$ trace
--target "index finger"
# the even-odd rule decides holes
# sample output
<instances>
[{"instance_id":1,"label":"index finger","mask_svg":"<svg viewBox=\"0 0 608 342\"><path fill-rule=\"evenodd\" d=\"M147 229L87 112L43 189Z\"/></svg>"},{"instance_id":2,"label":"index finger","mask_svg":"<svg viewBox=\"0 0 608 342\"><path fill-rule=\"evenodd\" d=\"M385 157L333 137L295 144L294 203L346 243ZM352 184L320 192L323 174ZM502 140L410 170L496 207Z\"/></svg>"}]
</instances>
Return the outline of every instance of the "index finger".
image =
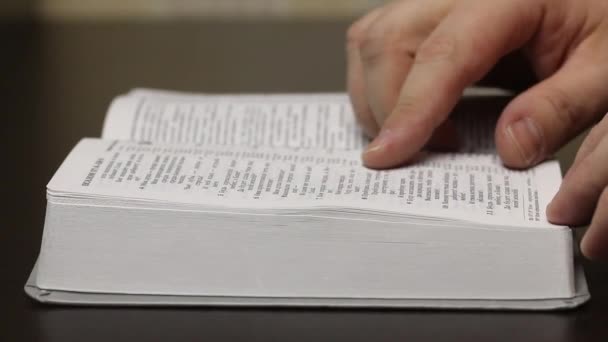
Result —
<instances>
[{"instance_id":1,"label":"index finger","mask_svg":"<svg viewBox=\"0 0 608 342\"><path fill-rule=\"evenodd\" d=\"M400 165L416 154L427 142L435 130L446 118L457 102L466 87L483 77L501 57L521 46L532 37L543 16L543 11L539 1L503 0L498 2L493 1L463 2L454 8L421 45L417 51L412 68L401 90L397 105L382 126L380 134L370 145L363 155L363 161L367 167L384 168Z\"/></svg>"}]
</instances>

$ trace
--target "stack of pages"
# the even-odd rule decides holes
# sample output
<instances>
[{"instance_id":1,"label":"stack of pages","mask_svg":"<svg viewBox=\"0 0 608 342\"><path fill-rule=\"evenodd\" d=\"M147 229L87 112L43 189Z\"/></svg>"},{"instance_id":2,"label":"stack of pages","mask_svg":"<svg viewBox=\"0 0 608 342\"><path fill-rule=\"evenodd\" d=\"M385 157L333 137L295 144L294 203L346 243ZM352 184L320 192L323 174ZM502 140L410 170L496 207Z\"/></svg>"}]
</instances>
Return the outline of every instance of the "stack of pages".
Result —
<instances>
[{"instance_id":1,"label":"stack of pages","mask_svg":"<svg viewBox=\"0 0 608 342\"><path fill-rule=\"evenodd\" d=\"M101 139L87 138L77 144L48 184L46 220L40 256L25 291L42 302L82 304L187 305L281 305L547 309L575 307L589 298L583 274L575 260L571 229L546 222L545 208L561 184L560 166L553 160L526 171L506 170L494 153L490 128L496 116L455 113L454 117L463 134L459 153L426 153L417 163L396 169L377 171L363 167L359 157L367 141L358 128L345 94L275 95L200 95L138 89L115 99L108 112Z\"/></svg>"}]
</instances>

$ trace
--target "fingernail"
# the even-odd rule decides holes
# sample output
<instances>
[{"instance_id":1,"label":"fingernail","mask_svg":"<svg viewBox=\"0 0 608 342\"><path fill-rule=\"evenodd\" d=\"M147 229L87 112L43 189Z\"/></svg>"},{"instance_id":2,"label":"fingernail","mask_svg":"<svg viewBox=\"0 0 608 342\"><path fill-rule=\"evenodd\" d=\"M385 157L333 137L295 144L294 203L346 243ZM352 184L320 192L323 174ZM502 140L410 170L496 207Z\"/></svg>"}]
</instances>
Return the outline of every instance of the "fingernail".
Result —
<instances>
[{"instance_id":1,"label":"fingernail","mask_svg":"<svg viewBox=\"0 0 608 342\"><path fill-rule=\"evenodd\" d=\"M389 130L382 130L378 136L370 143L364 152L363 155L375 154L385 149L388 144L392 138L393 133Z\"/></svg>"},{"instance_id":2,"label":"fingernail","mask_svg":"<svg viewBox=\"0 0 608 342\"><path fill-rule=\"evenodd\" d=\"M543 139L542 132L539 127L534 121L534 120L528 117L529 118L524 118L509 125L506 129L506 133L518 151L522 159L526 165L530 165L537 161L541 153L543 146Z\"/></svg>"}]
</instances>

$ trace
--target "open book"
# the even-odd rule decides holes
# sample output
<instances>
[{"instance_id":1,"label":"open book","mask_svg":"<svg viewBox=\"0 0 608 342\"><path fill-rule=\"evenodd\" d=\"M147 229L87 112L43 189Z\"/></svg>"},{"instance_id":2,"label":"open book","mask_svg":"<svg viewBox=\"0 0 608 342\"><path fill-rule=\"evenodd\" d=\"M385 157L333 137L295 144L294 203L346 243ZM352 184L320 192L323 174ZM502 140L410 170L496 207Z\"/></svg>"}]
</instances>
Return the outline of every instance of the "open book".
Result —
<instances>
[{"instance_id":1,"label":"open book","mask_svg":"<svg viewBox=\"0 0 608 342\"><path fill-rule=\"evenodd\" d=\"M584 276L575 260L571 229L546 222L545 208L559 187L561 175L558 163L551 160L525 172L505 169L493 151L492 134L496 113L454 113L454 119L462 134L459 153L428 153L415 164L390 170L374 171L361 165L360 154L367 141L357 125L345 94L273 95L200 95L137 89L114 100L107 114L101 139L85 138L77 144L48 184L46 221L39 259L25 288L28 295L43 302L81 304L186 305L286 305L546 309L575 307L589 298Z\"/></svg>"}]
</instances>

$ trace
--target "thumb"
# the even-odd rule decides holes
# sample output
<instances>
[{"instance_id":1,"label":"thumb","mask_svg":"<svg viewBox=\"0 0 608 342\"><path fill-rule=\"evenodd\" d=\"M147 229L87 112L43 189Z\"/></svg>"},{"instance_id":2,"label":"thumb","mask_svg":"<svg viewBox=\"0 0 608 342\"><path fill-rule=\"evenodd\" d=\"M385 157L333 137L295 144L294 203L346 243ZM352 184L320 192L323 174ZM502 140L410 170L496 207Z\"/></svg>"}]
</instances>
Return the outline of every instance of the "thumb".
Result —
<instances>
[{"instance_id":1,"label":"thumb","mask_svg":"<svg viewBox=\"0 0 608 342\"><path fill-rule=\"evenodd\" d=\"M595 121L608 107L608 91L603 83L608 77L608 68L601 63L593 63L583 58L572 58L558 72L516 97L504 110L497 124L495 136L498 153L505 165L516 168L525 168L536 164L545 159Z\"/></svg>"}]
</instances>

